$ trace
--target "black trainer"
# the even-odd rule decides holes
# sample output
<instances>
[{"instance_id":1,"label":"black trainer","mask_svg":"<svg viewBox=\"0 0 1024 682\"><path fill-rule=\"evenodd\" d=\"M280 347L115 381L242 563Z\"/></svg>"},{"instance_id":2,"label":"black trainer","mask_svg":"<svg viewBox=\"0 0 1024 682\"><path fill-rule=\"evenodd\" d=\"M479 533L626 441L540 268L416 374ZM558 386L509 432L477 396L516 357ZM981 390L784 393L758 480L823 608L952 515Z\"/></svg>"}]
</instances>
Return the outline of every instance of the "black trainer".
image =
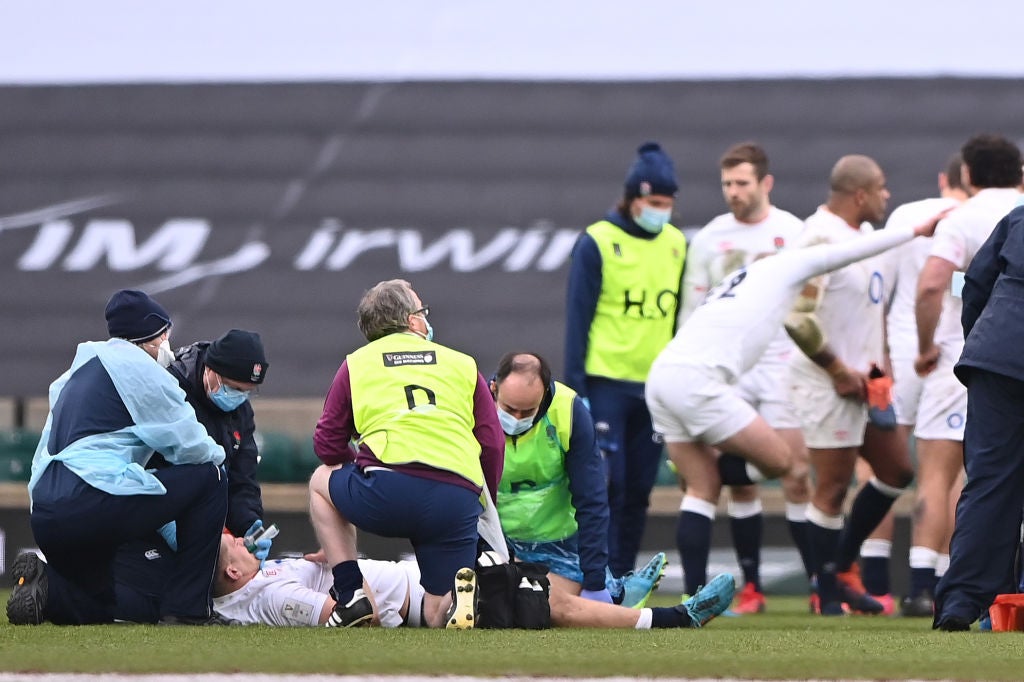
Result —
<instances>
[{"instance_id":1,"label":"black trainer","mask_svg":"<svg viewBox=\"0 0 1024 682\"><path fill-rule=\"evenodd\" d=\"M14 582L13 590L7 602L6 611L9 622L14 625L38 625L44 621L44 610L48 593L48 583L45 571L45 564L35 552L26 552L19 555L14 561L11 572Z\"/></svg>"},{"instance_id":2,"label":"black trainer","mask_svg":"<svg viewBox=\"0 0 1024 682\"><path fill-rule=\"evenodd\" d=\"M373 615L372 603L362 589L356 589L352 598L345 604L337 602L325 625L327 627L351 627L370 626ZM335 596L334 588L331 588L331 597Z\"/></svg>"},{"instance_id":3,"label":"black trainer","mask_svg":"<svg viewBox=\"0 0 1024 682\"><path fill-rule=\"evenodd\" d=\"M951 632L968 631L970 630L970 623L967 619L957 616L948 616L939 621L933 628L943 631Z\"/></svg>"},{"instance_id":4,"label":"black trainer","mask_svg":"<svg viewBox=\"0 0 1024 682\"><path fill-rule=\"evenodd\" d=\"M901 603L901 615L905 617L928 617L930 618L934 616L934 600L932 596L929 592L925 591L915 597L906 596Z\"/></svg>"}]
</instances>

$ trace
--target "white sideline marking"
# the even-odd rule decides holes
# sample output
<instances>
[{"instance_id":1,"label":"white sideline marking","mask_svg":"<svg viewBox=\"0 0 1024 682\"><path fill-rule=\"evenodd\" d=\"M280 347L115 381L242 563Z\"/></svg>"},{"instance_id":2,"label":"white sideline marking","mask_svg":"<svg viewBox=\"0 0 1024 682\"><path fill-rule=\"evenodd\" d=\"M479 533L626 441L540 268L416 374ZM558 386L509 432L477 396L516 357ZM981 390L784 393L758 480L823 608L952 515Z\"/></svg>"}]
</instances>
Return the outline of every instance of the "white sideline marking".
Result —
<instances>
[{"instance_id":1,"label":"white sideline marking","mask_svg":"<svg viewBox=\"0 0 1024 682\"><path fill-rule=\"evenodd\" d=\"M110 680L140 682L385 682L491 682L497 680L507 682L769 682L765 680L740 680L733 678L604 677L538 677L534 676L520 677L479 677L424 675L262 675L247 673L224 675L209 673L197 675L138 675L130 673L99 673L95 674L75 673L0 673L0 678L5 682L98 682L102 680ZM904 682L952 682L949 680L904 680ZM826 682L823 680L805 680L802 682ZM830 682L845 682L834 680Z\"/></svg>"}]
</instances>

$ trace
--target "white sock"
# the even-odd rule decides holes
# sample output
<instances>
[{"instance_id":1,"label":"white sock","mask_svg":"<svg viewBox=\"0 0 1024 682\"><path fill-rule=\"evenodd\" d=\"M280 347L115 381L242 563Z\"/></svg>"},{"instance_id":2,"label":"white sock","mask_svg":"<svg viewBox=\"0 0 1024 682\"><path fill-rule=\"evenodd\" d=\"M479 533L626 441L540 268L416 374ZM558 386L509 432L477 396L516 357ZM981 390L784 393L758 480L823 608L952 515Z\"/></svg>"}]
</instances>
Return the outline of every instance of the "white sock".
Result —
<instances>
[{"instance_id":1,"label":"white sock","mask_svg":"<svg viewBox=\"0 0 1024 682\"><path fill-rule=\"evenodd\" d=\"M759 498L748 502L738 502L730 500L727 504L727 512L729 517L739 519L749 518L763 513L763 505L761 499Z\"/></svg>"},{"instance_id":2,"label":"white sock","mask_svg":"<svg viewBox=\"0 0 1024 682\"><path fill-rule=\"evenodd\" d=\"M869 538L862 543L860 552L860 556L870 558L889 558L891 555L891 549L892 545L891 541L875 538Z\"/></svg>"},{"instance_id":3,"label":"white sock","mask_svg":"<svg viewBox=\"0 0 1024 682\"><path fill-rule=\"evenodd\" d=\"M651 629L653 617L653 613L651 608L641 608L638 620L635 626L635 629L642 630Z\"/></svg>"},{"instance_id":4,"label":"white sock","mask_svg":"<svg viewBox=\"0 0 1024 682\"><path fill-rule=\"evenodd\" d=\"M948 569L950 564L950 554L939 554L935 567L935 573L938 578L944 576Z\"/></svg>"},{"instance_id":5,"label":"white sock","mask_svg":"<svg viewBox=\"0 0 1024 682\"><path fill-rule=\"evenodd\" d=\"M897 488L884 483L877 479L877 477L873 477L868 483L877 489L881 493L893 499L897 498L905 492L905 489L901 488Z\"/></svg>"},{"instance_id":6,"label":"white sock","mask_svg":"<svg viewBox=\"0 0 1024 682\"><path fill-rule=\"evenodd\" d=\"M705 517L714 521L717 509L715 504L689 495L684 495L680 506L680 510L686 512L691 512Z\"/></svg>"},{"instance_id":7,"label":"white sock","mask_svg":"<svg viewBox=\"0 0 1024 682\"><path fill-rule=\"evenodd\" d=\"M939 553L926 547L920 546L912 546L909 551L909 564L910 568L927 569L936 569L939 559Z\"/></svg>"},{"instance_id":8,"label":"white sock","mask_svg":"<svg viewBox=\"0 0 1024 682\"><path fill-rule=\"evenodd\" d=\"M807 503L797 503L785 502L785 517L788 521L795 522L807 522Z\"/></svg>"},{"instance_id":9,"label":"white sock","mask_svg":"<svg viewBox=\"0 0 1024 682\"><path fill-rule=\"evenodd\" d=\"M844 523L844 518L842 514L834 516L827 514L812 504L808 504L806 513L807 521L822 528L833 530L842 530Z\"/></svg>"}]
</instances>

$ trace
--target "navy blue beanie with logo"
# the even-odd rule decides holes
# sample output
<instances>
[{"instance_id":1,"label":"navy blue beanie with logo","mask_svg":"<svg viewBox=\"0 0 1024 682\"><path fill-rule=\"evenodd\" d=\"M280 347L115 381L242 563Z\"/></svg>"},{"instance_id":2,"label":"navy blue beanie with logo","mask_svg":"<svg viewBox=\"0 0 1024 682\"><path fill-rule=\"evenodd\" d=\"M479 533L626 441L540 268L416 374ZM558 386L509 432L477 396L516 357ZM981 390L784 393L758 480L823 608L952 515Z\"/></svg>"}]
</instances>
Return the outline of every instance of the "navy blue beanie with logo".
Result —
<instances>
[{"instance_id":1,"label":"navy blue beanie with logo","mask_svg":"<svg viewBox=\"0 0 1024 682\"><path fill-rule=\"evenodd\" d=\"M628 171L625 182L625 196L631 199L636 197L652 195L675 196L678 190L678 186L672 161L657 142L647 142L640 146L637 151L638 157Z\"/></svg>"},{"instance_id":2,"label":"navy blue beanie with logo","mask_svg":"<svg viewBox=\"0 0 1024 682\"><path fill-rule=\"evenodd\" d=\"M259 334L244 330L232 329L221 337L210 344L207 349L204 364L216 373L236 381L257 384L263 383L269 366Z\"/></svg>"},{"instance_id":3,"label":"navy blue beanie with logo","mask_svg":"<svg viewBox=\"0 0 1024 682\"><path fill-rule=\"evenodd\" d=\"M109 300L104 311L109 335L113 338L122 338L135 343L145 342L160 335L171 326L170 316L162 306L142 291L134 290L119 290Z\"/></svg>"}]
</instances>

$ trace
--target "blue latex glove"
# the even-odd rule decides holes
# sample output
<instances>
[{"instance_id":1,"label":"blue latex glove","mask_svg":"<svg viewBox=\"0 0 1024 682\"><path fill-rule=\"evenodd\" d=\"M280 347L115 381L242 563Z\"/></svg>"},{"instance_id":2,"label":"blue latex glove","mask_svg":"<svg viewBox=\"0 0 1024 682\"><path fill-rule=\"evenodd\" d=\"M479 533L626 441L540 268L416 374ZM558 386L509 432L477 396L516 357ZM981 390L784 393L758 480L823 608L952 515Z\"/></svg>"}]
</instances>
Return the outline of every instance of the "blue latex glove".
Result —
<instances>
[{"instance_id":1,"label":"blue latex glove","mask_svg":"<svg viewBox=\"0 0 1024 682\"><path fill-rule=\"evenodd\" d=\"M580 594L580 597L593 601L611 604L613 601L608 589L603 589L598 591L594 591L583 589Z\"/></svg>"},{"instance_id":2,"label":"blue latex glove","mask_svg":"<svg viewBox=\"0 0 1024 682\"><path fill-rule=\"evenodd\" d=\"M247 541L247 546L249 549L260 562L261 569L268 556L272 545L272 539L268 538L260 538L254 542L254 547L250 547ZM257 519L243 535L247 538L252 536L263 528L263 524L262 520Z\"/></svg>"},{"instance_id":3,"label":"blue latex glove","mask_svg":"<svg viewBox=\"0 0 1024 682\"><path fill-rule=\"evenodd\" d=\"M580 396L580 399L588 411L591 411L590 402L588 398L586 397Z\"/></svg>"},{"instance_id":4,"label":"blue latex glove","mask_svg":"<svg viewBox=\"0 0 1024 682\"><path fill-rule=\"evenodd\" d=\"M158 533L161 535L172 551L177 551L176 524L175 521L171 521L158 529Z\"/></svg>"}]
</instances>

